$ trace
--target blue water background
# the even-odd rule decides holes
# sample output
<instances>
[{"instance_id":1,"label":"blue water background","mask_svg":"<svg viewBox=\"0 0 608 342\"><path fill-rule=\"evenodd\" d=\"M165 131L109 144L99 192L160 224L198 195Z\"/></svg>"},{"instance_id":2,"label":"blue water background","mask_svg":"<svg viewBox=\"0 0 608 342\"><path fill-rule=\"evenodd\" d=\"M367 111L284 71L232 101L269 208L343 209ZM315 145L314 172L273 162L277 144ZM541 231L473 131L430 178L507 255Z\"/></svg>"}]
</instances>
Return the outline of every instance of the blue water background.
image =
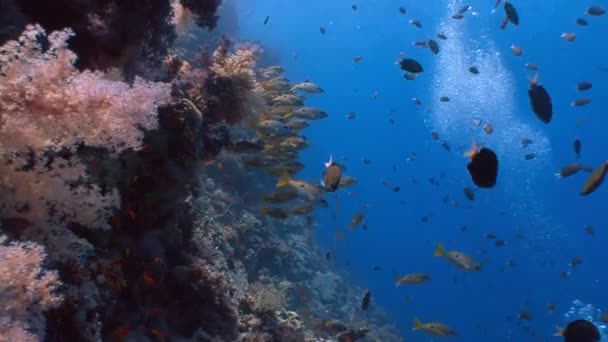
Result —
<instances>
[{"instance_id":1,"label":"blue water background","mask_svg":"<svg viewBox=\"0 0 608 342\"><path fill-rule=\"evenodd\" d=\"M533 341L535 336L551 341L555 326L565 324L565 314L575 298L608 310L606 260L608 187L604 186L587 198L577 195L587 174L556 180L554 174L560 167L576 159L571 147L574 137L582 138L582 162L596 167L607 158L606 117L608 74L596 68L608 66L608 16L588 19L590 27L575 26L575 20L592 1L512 1L520 13L520 27L498 30L503 14L502 7L492 14L493 0L467 2L480 14L457 21L450 18L449 6L462 3L445 0L414 1L238 0L239 37L261 43L287 70L286 75L293 81L311 80L323 86L325 94L308 96L306 105L322 107L330 116L303 131L311 146L300 155L306 167L297 177L306 180L317 180L330 154L347 166L346 174L358 177L360 184L328 196L330 208L317 210L317 240L323 250L332 251L337 266L349 271L356 283L373 291L373 303L388 311L407 341L429 341L423 333L411 331L412 318L446 322L460 333L453 341L503 341L511 330L513 341ZM472 185L463 152L474 139L496 149L501 165L497 187L476 192L476 200L468 203L461 190ZM539 79L554 98L554 120L547 126L534 117L527 97L528 79L535 75L525 69L524 63L536 63L540 69ZM431 255L438 240L485 263L482 272L467 274ZM439 56L412 45L412 41L437 35L440 26L461 38L439 43L442 50ZM406 81L396 64L401 52L420 61L426 71L414 81ZM433 277L430 283L415 287L395 287L393 271L401 275L412 272L427 272ZM367 231L347 229L351 216L366 206ZM482 65L476 88L467 87L467 58ZM488 136L468 122L476 107L480 112L473 115L493 124L495 133ZM590 96L593 103L581 108L570 107L570 102L579 96ZM431 138L431 131L437 131L453 148L449 153ZM582 80L593 82L593 90L578 95L574 85ZM506 247L496 247L484 236L490 231L506 241ZM473 209L456 208L441 201L445 195ZM516 317L523 308L534 314L531 321L520 322ZM559 38L562 32L577 32L576 42L569 43ZM337 227L346 234L334 251L334 233ZM523 47L523 57L514 57L510 51L511 43ZM519 143L526 136L535 141L526 151ZM584 262L573 270L568 262L577 255ZM408 23L409 19L419 19L424 27L418 30ZM556 303L556 313L548 313L546 302ZM584 224L596 230L595 238L585 233ZM412 96L424 101L421 109L412 104ZM438 103L442 94L454 99L449 103ZM536 153L535 160L524 161L525 153ZM357 114L355 121L344 118L349 111ZM418 156L414 162L405 160L413 151ZM397 12L400 5L408 9L406 16ZM359 64L351 60L357 55L364 57ZM338 199L337 223L332 220ZM440 186L430 184L429 177L435 177ZM560 278L560 272L571 272L567 279ZM516 267L506 266L509 259L518 263ZM377 273L371 270L376 264L383 269ZM321 36L319 26L324 26L327 33ZM368 158L372 163L366 166L361 159ZM392 192L392 186L400 186L400 192ZM473 108L465 103L482 102ZM270 16L268 25L262 25L265 17ZM429 216L428 224L421 221L423 216Z\"/></svg>"}]
</instances>

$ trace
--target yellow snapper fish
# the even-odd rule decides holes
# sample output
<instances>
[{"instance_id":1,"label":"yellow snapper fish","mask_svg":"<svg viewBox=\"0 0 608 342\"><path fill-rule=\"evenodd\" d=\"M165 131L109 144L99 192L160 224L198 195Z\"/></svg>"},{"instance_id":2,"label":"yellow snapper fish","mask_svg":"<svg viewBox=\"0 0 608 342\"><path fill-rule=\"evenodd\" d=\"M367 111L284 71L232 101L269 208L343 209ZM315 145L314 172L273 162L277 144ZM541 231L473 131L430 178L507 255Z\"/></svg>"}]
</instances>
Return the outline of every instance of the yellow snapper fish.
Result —
<instances>
[{"instance_id":1,"label":"yellow snapper fish","mask_svg":"<svg viewBox=\"0 0 608 342\"><path fill-rule=\"evenodd\" d=\"M469 256L461 252L453 250L447 252L444 247L441 243L438 243L436 248L433 254L434 257L443 257L451 264L465 271L472 272L477 272L481 270L481 266L476 262Z\"/></svg>"},{"instance_id":2,"label":"yellow snapper fish","mask_svg":"<svg viewBox=\"0 0 608 342\"><path fill-rule=\"evenodd\" d=\"M582 188L580 194L584 196L589 194L593 192L600 186L603 181L608 170L608 161L602 163L598 168L594 170L584 183Z\"/></svg>"},{"instance_id":3,"label":"yellow snapper fish","mask_svg":"<svg viewBox=\"0 0 608 342\"><path fill-rule=\"evenodd\" d=\"M398 287L402 285L414 285L421 284L423 283L431 280L431 278L428 274L422 273L411 273L401 277L397 277L395 282L395 286Z\"/></svg>"},{"instance_id":4,"label":"yellow snapper fish","mask_svg":"<svg viewBox=\"0 0 608 342\"><path fill-rule=\"evenodd\" d=\"M447 325L443 323L439 322L432 322L422 323L416 316L413 321L413 326L412 330L421 330L428 334L436 336L443 337L456 336L457 332Z\"/></svg>"},{"instance_id":5,"label":"yellow snapper fish","mask_svg":"<svg viewBox=\"0 0 608 342\"><path fill-rule=\"evenodd\" d=\"M278 105L289 106L300 107L304 105L303 100L305 99L301 96L300 96L289 94L281 94L283 95L276 96L273 100L273 105Z\"/></svg>"},{"instance_id":6,"label":"yellow snapper fish","mask_svg":"<svg viewBox=\"0 0 608 342\"><path fill-rule=\"evenodd\" d=\"M298 83L293 85L290 90L292 91L299 90L307 93L311 93L315 94L324 93L324 90L319 86L311 82L301 82L303 83Z\"/></svg>"},{"instance_id":7,"label":"yellow snapper fish","mask_svg":"<svg viewBox=\"0 0 608 342\"><path fill-rule=\"evenodd\" d=\"M322 192L320 188L307 182L299 180L293 180L287 171L284 171L276 184L277 188L288 186L296 191L300 197L310 201L314 201L322 197Z\"/></svg>"},{"instance_id":8,"label":"yellow snapper fish","mask_svg":"<svg viewBox=\"0 0 608 342\"><path fill-rule=\"evenodd\" d=\"M269 80L260 82L261 85L264 90L268 91L272 91L281 92L288 91L290 87L288 80L282 77L276 77Z\"/></svg>"},{"instance_id":9,"label":"yellow snapper fish","mask_svg":"<svg viewBox=\"0 0 608 342\"><path fill-rule=\"evenodd\" d=\"M327 113L324 112L317 108L311 107L302 107L284 115L285 118L292 116L303 119L314 120L323 119L328 117Z\"/></svg>"}]
</instances>

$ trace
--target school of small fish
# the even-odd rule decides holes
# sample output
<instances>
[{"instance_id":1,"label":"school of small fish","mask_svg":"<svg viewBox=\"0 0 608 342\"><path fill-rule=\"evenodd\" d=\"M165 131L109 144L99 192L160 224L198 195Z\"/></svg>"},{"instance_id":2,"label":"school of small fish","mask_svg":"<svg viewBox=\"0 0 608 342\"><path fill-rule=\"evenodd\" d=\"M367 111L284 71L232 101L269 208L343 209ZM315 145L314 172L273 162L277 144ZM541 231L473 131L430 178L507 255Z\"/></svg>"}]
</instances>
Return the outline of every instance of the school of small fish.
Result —
<instances>
[{"instance_id":1,"label":"school of small fish","mask_svg":"<svg viewBox=\"0 0 608 342\"><path fill-rule=\"evenodd\" d=\"M281 76L284 70L276 65L262 70L261 75L266 79L262 83L266 97L271 105L270 110L262 116L258 126L258 141L263 142L259 148L256 142L242 143L241 149L250 148L256 152L244 161L245 165L263 168L279 178L276 184L276 191L265 196L263 200L268 205L262 209L264 214L277 219L285 219L294 215L311 215L315 207L328 207L323 197L326 193L336 193L358 182L353 176L345 176L346 167L341 158L339 164L331 155L321 172L320 183L314 183L293 179L294 175L304 167L296 161L298 151L308 146L304 137L298 135L298 130L307 127L310 121L327 118L328 114L317 108L304 106L305 97L300 94L321 94L325 91L317 84L307 81L290 85L287 79ZM477 192L493 188L499 181L499 157L491 148L473 142L471 148L465 152L468 162L464 167L469 172L472 185L463 186L463 194L468 203L475 202ZM581 139L577 137L572 142L574 157L572 162L563 166L555 175L557 179L569 178L583 170L588 175L579 192L580 196L588 196L599 188L608 172L608 159L595 167L580 163L582 144ZM550 124L554 118L554 104L548 89L541 83L538 74L529 79L528 96L530 115L535 117L544 125ZM429 256L443 259L461 271L473 273L483 272L485 260L477 261L466 253L456 250L447 250L442 243L437 243L436 248ZM502 6L504 14L496 29L506 31L520 29L520 16L513 0L494 0L493 13ZM439 337L457 336L457 332L447 324L435 321L423 322L413 317L413 330ZM414 81L425 72L423 64L403 52L396 63L406 81ZM414 48L428 49L432 55L442 54L441 43L449 38L444 32L436 32L432 35L411 42ZM422 285L432 280L431 275L420 270L404 275L394 273L395 287ZM580 28L591 25L595 17L604 16L605 10L600 6L591 6L584 9L584 17L574 18L573 23ZM369 203L353 214L347 226L351 231L360 227L367 231L366 209L371 205ZM466 4L450 15L450 19L463 20L469 15L476 16L481 14ZM573 87L580 94L588 94L593 88L592 82L582 80ZM472 126L481 127L486 135L492 134L495 129L491 123L475 119ZM572 107L582 107L590 104L593 100L588 96L581 96L569 102ZM430 137L447 151L451 151L451 145L433 130ZM497 247L504 247L508 242L498 238L496 233L489 232L484 235ZM567 43L576 44L577 32L565 30L560 37ZM467 65L466 69L472 78L485 71L482 65ZM425 27L419 19L412 18L406 21L417 32L425 32ZM514 43L510 47L511 54L519 59L525 55L523 47ZM576 336L580 328L575 324L558 333L563 336ZM443 200L457 208L472 208L447 195ZM366 289L361 304L361 310L368 310L372 293ZM524 307L517 316L521 320L531 320L532 314ZM382 185L398 193L402 188L385 179ZM521 140L521 148L524 152L534 141L524 136ZM448 93L437 98L438 105L445 105L451 101ZM523 160L532 163L537 157L536 153L523 153ZM540 65L527 63L523 65L527 71L538 72ZM582 258L574 257L569 264L570 270L583 262ZM344 233L337 228L334 235L335 242L344 237ZM410 12L404 7L397 7L398 15L406 16ZM364 56L356 54L351 61L356 64L363 62ZM345 114L346 120L355 120L358 116L353 112ZM596 235L592 226L585 226L586 233L591 236ZM422 107L422 101L414 96L411 101L418 107ZM433 214L421 217L421 222L425 223L433 219ZM433 185L439 185L438 177L431 177L428 181ZM417 158L414 152L405 161L412 162ZM552 313L556 305L548 302L547 307ZM363 12L357 5L352 5L353 12ZM362 158L363 165L372 164L370 159ZM516 267L516 262L511 260L505 267ZM328 322L326 328L336 328L336 323ZM327 34L325 27L320 25L320 34ZM375 265L373 271L381 271L382 267ZM561 277L567 277L571 274L563 271ZM265 17L264 25L268 24L269 17ZM326 256L328 261L332 253L328 252ZM239 152L238 143L233 149ZM468 227L462 226L461 231L466 231ZM377 98L379 94L375 91L373 98ZM398 170L393 164L393 173ZM392 117L389 122L394 125Z\"/></svg>"}]
</instances>

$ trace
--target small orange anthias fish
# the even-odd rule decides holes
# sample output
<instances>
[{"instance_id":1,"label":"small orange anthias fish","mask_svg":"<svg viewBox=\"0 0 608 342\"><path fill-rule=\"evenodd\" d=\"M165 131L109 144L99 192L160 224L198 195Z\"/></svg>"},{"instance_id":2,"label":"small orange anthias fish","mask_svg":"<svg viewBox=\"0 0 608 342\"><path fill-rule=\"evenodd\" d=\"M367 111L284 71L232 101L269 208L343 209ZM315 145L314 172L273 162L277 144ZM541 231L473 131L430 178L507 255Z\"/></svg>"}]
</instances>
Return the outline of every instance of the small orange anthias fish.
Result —
<instances>
[{"instance_id":1,"label":"small orange anthias fish","mask_svg":"<svg viewBox=\"0 0 608 342\"><path fill-rule=\"evenodd\" d=\"M112 335L111 341L114 342L122 342L128 334L129 332L129 326L127 325L116 330Z\"/></svg>"},{"instance_id":2,"label":"small orange anthias fish","mask_svg":"<svg viewBox=\"0 0 608 342\"><path fill-rule=\"evenodd\" d=\"M153 330L150 330L150 335L155 337L157 341L162 342L163 342L167 340L165 336L161 331L155 329L151 329Z\"/></svg>"},{"instance_id":3,"label":"small orange anthias fish","mask_svg":"<svg viewBox=\"0 0 608 342\"><path fill-rule=\"evenodd\" d=\"M467 168L471 176L473 181L479 188L492 188L496 183L498 171L498 160L496 154L491 150L485 147L478 150L477 144L473 143L471 149L464 154L472 160L467 164Z\"/></svg>"},{"instance_id":4,"label":"small orange anthias fish","mask_svg":"<svg viewBox=\"0 0 608 342\"><path fill-rule=\"evenodd\" d=\"M148 273L150 272L145 271L143 275L143 280L146 286L147 286L150 288L156 288L157 286L156 282L153 277Z\"/></svg>"}]
</instances>

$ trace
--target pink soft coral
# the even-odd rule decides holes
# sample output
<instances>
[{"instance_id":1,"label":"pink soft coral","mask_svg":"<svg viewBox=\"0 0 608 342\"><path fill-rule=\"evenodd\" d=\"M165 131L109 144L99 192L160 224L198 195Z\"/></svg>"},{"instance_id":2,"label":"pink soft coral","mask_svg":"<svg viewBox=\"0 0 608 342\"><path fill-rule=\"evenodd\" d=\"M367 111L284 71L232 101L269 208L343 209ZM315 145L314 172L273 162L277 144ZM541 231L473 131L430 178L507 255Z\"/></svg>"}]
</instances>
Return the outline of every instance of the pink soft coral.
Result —
<instances>
[{"instance_id":1,"label":"pink soft coral","mask_svg":"<svg viewBox=\"0 0 608 342\"><path fill-rule=\"evenodd\" d=\"M108 80L103 73L89 71L79 72L74 66L77 56L67 48L67 40L74 34L68 29L51 33L48 37L50 48L43 52L36 37L44 38L45 32L39 25L29 25L18 41L10 41L0 48L4 53L0 55L0 132L0 148L14 150L30 147L35 149L51 147L58 148L69 148L81 143L90 146L109 147L117 150L139 147L143 136L141 129L152 129L157 127L156 108L158 103L168 100L170 91L169 84L147 82L137 78L132 87L126 83Z\"/></svg>"},{"instance_id":2,"label":"pink soft coral","mask_svg":"<svg viewBox=\"0 0 608 342\"><path fill-rule=\"evenodd\" d=\"M56 273L44 270L41 265L46 255L42 246L32 243L19 243L4 246L0 240L0 293L0 336L11 341L33 341L44 340L45 322L43 312L59 305L62 298L54 292L60 283Z\"/></svg>"},{"instance_id":3,"label":"pink soft coral","mask_svg":"<svg viewBox=\"0 0 608 342\"><path fill-rule=\"evenodd\" d=\"M157 128L157 105L170 99L170 85L136 79L133 85L111 80L102 72L85 71L81 72L74 67L77 56L67 48L67 41L73 34L70 28L48 34L49 47L45 51L39 41L47 35L39 25L29 25L18 41L8 41L0 50L0 217L23 217L39 227L60 224L50 215L91 226L105 226L109 210L119 202L117 192L111 190L102 194L95 186L72 186L78 181L86 180L85 168L76 156L66 160L49 160L43 152L50 150L75 151L79 145L106 148L114 154L126 149L137 149L142 145L143 131Z\"/></svg>"}]
</instances>

